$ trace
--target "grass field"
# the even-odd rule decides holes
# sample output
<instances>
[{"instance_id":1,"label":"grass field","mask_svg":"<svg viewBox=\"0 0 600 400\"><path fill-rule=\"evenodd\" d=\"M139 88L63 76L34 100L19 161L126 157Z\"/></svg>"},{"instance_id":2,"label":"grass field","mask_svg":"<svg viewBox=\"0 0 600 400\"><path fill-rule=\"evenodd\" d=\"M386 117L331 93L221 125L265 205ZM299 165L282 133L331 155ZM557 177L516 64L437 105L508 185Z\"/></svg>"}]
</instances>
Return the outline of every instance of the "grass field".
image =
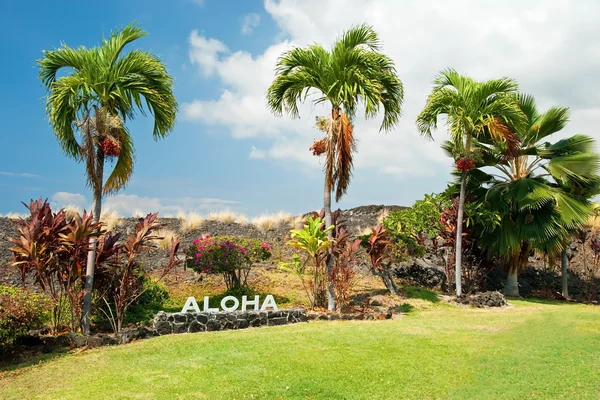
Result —
<instances>
[{"instance_id":1,"label":"grass field","mask_svg":"<svg viewBox=\"0 0 600 400\"><path fill-rule=\"evenodd\" d=\"M123 346L91 350L77 354L70 354L35 365L0 373L0 399L358 399L600 399L600 307L567 304L512 301L513 306L500 310L483 310L460 308L413 299L413 311L401 318L385 321L314 322L288 326L223 332L165 336Z\"/></svg>"}]
</instances>

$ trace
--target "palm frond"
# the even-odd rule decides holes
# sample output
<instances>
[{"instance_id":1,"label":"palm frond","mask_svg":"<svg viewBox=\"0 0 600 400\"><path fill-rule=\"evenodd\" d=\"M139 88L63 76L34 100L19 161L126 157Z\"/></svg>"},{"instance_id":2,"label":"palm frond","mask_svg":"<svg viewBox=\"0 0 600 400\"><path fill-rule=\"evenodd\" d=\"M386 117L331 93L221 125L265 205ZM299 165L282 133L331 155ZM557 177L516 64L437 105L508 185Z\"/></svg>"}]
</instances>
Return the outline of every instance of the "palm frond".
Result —
<instances>
[{"instance_id":1,"label":"palm frond","mask_svg":"<svg viewBox=\"0 0 600 400\"><path fill-rule=\"evenodd\" d=\"M339 132L337 137L336 150L336 155L337 155L335 168L334 179L336 190L336 201L339 201L346 192L352 175L353 161L353 154L355 151L355 142L353 134L353 128L351 123L345 114L341 112L339 124Z\"/></svg>"}]
</instances>

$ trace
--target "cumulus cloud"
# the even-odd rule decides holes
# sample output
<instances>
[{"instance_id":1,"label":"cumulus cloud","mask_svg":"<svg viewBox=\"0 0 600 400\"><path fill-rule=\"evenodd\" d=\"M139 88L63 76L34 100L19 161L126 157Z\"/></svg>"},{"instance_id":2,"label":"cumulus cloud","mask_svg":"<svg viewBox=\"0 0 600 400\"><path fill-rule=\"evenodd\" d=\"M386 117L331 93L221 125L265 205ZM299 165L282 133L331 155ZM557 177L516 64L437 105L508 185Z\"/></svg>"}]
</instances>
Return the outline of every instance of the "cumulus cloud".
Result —
<instances>
[{"instance_id":1,"label":"cumulus cloud","mask_svg":"<svg viewBox=\"0 0 600 400\"><path fill-rule=\"evenodd\" d=\"M210 38L208 39L200 35L197 30L193 30L189 38L190 49L189 54L190 60L193 64L197 64L204 75L208 77L213 74L220 61L219 56L220 53L227 53L228 49L225 44L218 40Z\"/></svg>"},{"instance_id":2,"label":"cumulus cloud","mask_svg":"<svg viewBox=\"0 0 600 400\"><path fill-rule=\"evenodd\" d=\"M260 17L258 14L254 13L250 13L250 14L245 15L242 20L241 29L241 34L243 35L247 35L252 34L254 30L260 23Z\"/></svg>"},{"instance_id":3,"label":"cumulus cloud","mask_svg":"<svg viewBox=\"0 0 600 400\"><path fill-rule=\"evenodd\" d=\"M173 198L161 198L141 196L134 194L117 194L117 195L105 198L103 202L103 208L112 210L123 216L130 216L135 211L140 211L144 213L159 212L160 215L175 215L180 212L197 212L204 213L229 208L233 209L241 203L237 201L214 198L193 198L189 197ZM57 192L52 197L52 207L59 208L69 205L74 205L82 209L91 210L91 198L89 201L83 194L63 192Z\"/></svg>"},{"instance_id":4,"label":"cumulus cloud","mask_svg":"<svg viewBox=\"0 0 600 400\"><path fill-rule=\"evenodd\" d=\"M222 91L219 97L211 100L195 100L182 105L184 117L204 124L224 127L234 138L268 138L271 146L262 149L252 148L249 158L284 159L320 168L319 160L310 155L307 148L321 133L314 128L314 118L327 112L326 106L314 106L308 102L300 107L301 120L274 117L265 106L265 93L274 76L274 68L278 55L294 46L303 46L316 41L328 48L342 31L353 25L365 22L374 26L384 44L382 50L394 60L406 92L402 118L395 130L387 134L379 134L380 119L366 121L358 114L355 123L355 131L359 140L355 165L357 169L366 168L387 176L406 177L448 174L450 162L439 148L439 142L447 136L443 124L435 135L437 142L424 141L416 132L415 121L432 87L431 81L441 69L452 67L477 79L489 79L504 76L514 77L520 82L522 90L535 96L542 109L556 104L572 108L572 123L562 135L580 132L592 134L600 123L600 91L591 83L597 81L597 72L600 68L600 26L596 22L600 15L600 3L591 0L574 2L563 0L548 2L544 0L492 2L465 0L459 3L428 0L407 3L384 0L332 0L325 2L321 0L265 0L265 8L281 30L280 39L256 56L240 50L229 54L226 45L214 38L206 39L193 30L190 42L190 61L204 71L208 68L221 81ZM213 48L200 59L200 48Z\"/></svg>"}]
</instances>

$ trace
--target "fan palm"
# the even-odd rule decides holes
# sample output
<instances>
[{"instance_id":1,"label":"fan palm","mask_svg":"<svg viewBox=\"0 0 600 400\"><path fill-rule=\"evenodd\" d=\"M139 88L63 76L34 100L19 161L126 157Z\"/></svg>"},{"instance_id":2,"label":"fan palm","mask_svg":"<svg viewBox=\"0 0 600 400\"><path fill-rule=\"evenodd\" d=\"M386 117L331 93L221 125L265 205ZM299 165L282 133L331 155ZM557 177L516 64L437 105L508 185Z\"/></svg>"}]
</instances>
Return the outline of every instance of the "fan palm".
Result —
<instances>
[{"instance_id":1,"label":"fan palm","mask_svg":"<svg viewBox=\"0 0 600 400\"><path fill-rule=\"evenodd\" d=\"M150 112L154 118L153 137L157 139L165 137L174 127L177 108L177 103L172 92L173 80L162 61L151 53L135 50L123 53L126 45L146 35L138 25L133 23L118 31L113 33L98 46L91 48L80 47L76 49L64 45L52 51L44 51L44 57L38 61L40 78L48 91L46 106L51 125L62 149L69 156L86 165L87 182L93 192L93 213L95 223L99 220L103 195L116 193L126 185L132 174L134 162L134 149L132 139L125 122L135 116L136 112ZM96 242L93 238L87 260L83 324L84 332L88 333L96 249ZM115 159L114 169L104 181L104 165L107 158ZM67 69L67 75L57 76L61 69ZM79 140L76 131L81 134Z\"/></svg>"},{"instance_id":2,"label":"fan palm","mask_svg":"<svg viewBox=\"0 0 600 400\"><path fill-rule=\"evenodd\" d=\"M478 153L483 165L493 166L499 174L488 174L479 170L480 181L490 185L485 196L486 203L501 216L501 221L497 228L481 237L481 244L492 255L505 259L508 276L504 291L506 295L519 296L518 273L525 268L531 251L538 250L558 258L572 233L584 225L594 210L590 198L599 193L600 181L600 156L593 151L594 140L588 136L577 135L552 143L547 142L549 136L563 129L568 120L569 110L563 107L552 107L543 114L538 111L532 96L518 95L518 106L527 117L527 124L515 130L520 144L515 158L502 157L505 150L503 145L478 143Z\"/></svg>"},{"instance_id":3,"label":"fan palm","mask_svg":"<svg viewBox=\"0 0 600 400\"><path fill-rule=\"evenodd\" d=\"M327 103L331 110L328 117L321 122L322 129L326 131L326 138L312 148L316 154L324 153L326 157L325 170L324 199L325 225L331 225L331 193L335 190L337 202L345 194L351 178L353 163L354 139L352 121L361 102L364 106L365 118L373 118L383 110L383 119L380 130L387 131L392 129L399 120L403 98L403 86L396 74L394 63L390 58L380 52L380 42L377 34L370 26L360 25L345 32L329 51L318 44L311 45L306 48L295 48L283 54L277 62L276 77L267 93L267 104L275 115L280 116L285 112L295 118L299 117L298 103L305 101L308 95L316 94L313 103ZM328 287L328 309L335 309L333 284L330 279ZM333 262L330 252L327 262L329 273Z\"/></svg>"},{"instance_id":4,"label":"fan palm","mask_svg":"<svg viewBox=\"0 0 600 400\"><path fill-rule=\"evenodd\" d=\"M458 159L457 166L461 171L459 203L457 219L455 259L456 295L462 295L461 280L463 218L466 189L466 179L470 165L473 140L483 135L490 136L496 141L504 143L510 152L516 144L516 139L510 127L523 125L525 117L518 107L514 97L518 88L517 82L509 78L504 78L480 82L458 73L452 68L441 72L434 82L434 87L416 121L419 132L424 136L431 139L433 130L437 128L438 118L442 115L446 116L449 131L455 151L454 157Z\"/></svg>"}]
</instances>

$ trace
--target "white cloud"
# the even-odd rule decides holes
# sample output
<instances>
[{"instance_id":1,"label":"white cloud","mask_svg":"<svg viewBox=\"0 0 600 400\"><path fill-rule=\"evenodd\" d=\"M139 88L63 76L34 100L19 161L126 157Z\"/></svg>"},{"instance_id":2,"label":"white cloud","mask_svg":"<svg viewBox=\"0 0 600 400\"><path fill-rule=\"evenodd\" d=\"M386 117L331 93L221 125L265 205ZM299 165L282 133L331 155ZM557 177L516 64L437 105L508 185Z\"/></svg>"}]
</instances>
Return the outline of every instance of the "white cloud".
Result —
<instances>
[{"instance_id":1,"label":"white cloud","mask_svg":"<svg viewBox=\"0 0 600 400\"><path fill-rule=\"evenodd\" d=\"M108 197L103 200L103 209L109 209L123 216L130 216L135 211L140 211L144 214L154 212L158 212L162 215L173 214L180 212L196 212L205 213L212 210L220 210L228 208L234 209L241 202L214 198L193 198L189 197L173 198L162 198L148 197L131 194L116 194L118 195ZM61 208L71 204L87 210L91 210L91 201L81 194L64 192L56 192L52 197L52 206L55 208Z\"/></svg>"},{"instance_id":2,"label":"white cloud","mask_svg":"<svg viewBox=\"0 0 600 400\"><path fill-rule=\"evenodd\" d=\"M249 156L250 159L262 159L266 158L267 155L265 151L261 149L259 149L254 146L253 145L250 153Z\"/></svg>"},{"instance_id":3,"label":"white cloud","mask_svg":"<svg viewBox=\"0 0 600 400\"><path fill-rule=\"evenodd\" d=\"M39 176L34 174L21 172L12 172L0 171L0 176L14 177L27 178L38 178Z\"/></svg>"},{"instance_id":4,"label":"white cloud","mask_svg":"<svg viewBox=\"0 0 600 400\"><path fill-rule=\"evenodd\" d=\"M218 40L210 38L208 39L203 36L199 35L197 30L193 30L189 38L190 49L189 53L190 61L194 64L198 64L203 74L206 76L212 75L219 62L219 53L228 53L228 49L225 44Z\"/></svg>"},{"instance_id":5,"label":"white cloud","mask_svg":"<svg viewBox=\"0 0 600 400\"><path fill-rule=\"evenodd\" d=\"M358 114L355 123L355 131L359 140L355 162L357 171L368 168L378 173L410 179L414 176L429 176L449 173L450 162L439 148L439 143L447 137L443 124L435 135L437 142L424 141L416 132L415 121L431 89L431 81L441 69L452 67L477 79L487 79L510 75L520 82L522 90L534 95L542 108L559 105L572 107L572 121L563 134L584 133L593 134L600 123L600 115L595 109L600 102L600 92L592 82L597 82L597 72L600 68L600 26L596 22L600 17L600 3L591 0L574 2L563 0L548 2L544 0L492 2L465 0L459 3L424 0L417 2L404 2L385 0L303 0L265 0L265 8L281 30L281 39L257 55L242 51L226 54L226 46L215 39L204 39L198 43L220 43L211 54L210 61L190 58L202 71L208 66L222 82L222 94L214 100L197 100L181 105L185 118L205 124L224 127L234 138L267 138L271 147L260 149L253 147L248 157L289 160L316 168L320 167L318 159L310 155L308 147L320 134L314 127L314 117L328 112L324 106L312 106L309 102L300 106L301 119L293 120L287 116L275 118L265 106L265 93L273 79L276 60L286 50L318 41L328 48L342 31L362 22L372 24L383 42L383 51L395 61L398 74L405 87L405 101L401 120L395 130L387 134L378 133L380 119L366 121ZM196 54L201 46L191 40L190 54ZM194 30L192 37L199 37Z\"/></svg>"},{"instance_id":6,"label":"white cloud","mask_svg":"<svg viewBox=\"0 0 600 400\"><path fill-rule=\"evenodd\" d=\"M255 13L251 13L246 15L242 18L241 31L242 35L247 35L252 34L254 30L260 23L260 16Z\"/></svg>"},{"instance_id":7,"label":"white cloud","mask_svg":"<svg viewBox=\"0 0 600 400\"><path fill-rule=\"evenodd\" d=\"M61 208L68 206L75 206L84 209L90 210L91 208L90 203L86 199L84 195L78 193L60 192L55 192L51 197L51 206L56 209Z\"/></svg>"}]
</instances>

